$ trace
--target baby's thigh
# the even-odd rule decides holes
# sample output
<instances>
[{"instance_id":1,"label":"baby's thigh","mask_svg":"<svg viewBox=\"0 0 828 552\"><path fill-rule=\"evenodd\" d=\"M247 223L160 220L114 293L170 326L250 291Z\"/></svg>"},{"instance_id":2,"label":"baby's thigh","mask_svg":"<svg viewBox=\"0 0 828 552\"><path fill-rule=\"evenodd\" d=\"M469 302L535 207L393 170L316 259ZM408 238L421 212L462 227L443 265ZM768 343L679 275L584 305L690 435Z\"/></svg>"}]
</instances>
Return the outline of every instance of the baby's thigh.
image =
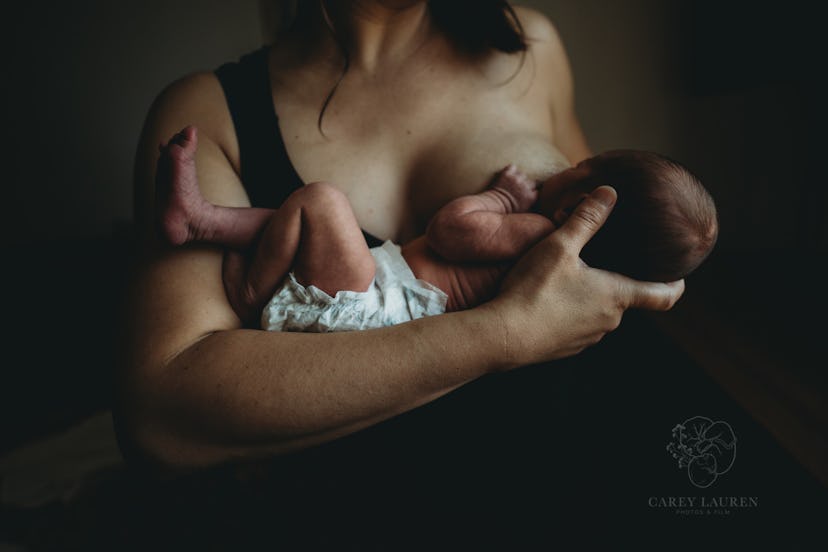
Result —
<instances>
[{"instance_id":1,"label":"baby's thigh","mask_svg":"<svg viewBox=\"0 0 828 552\"><path fill-rule=\"evenodd\" d=\"M294 262L293 270L297 280L306 285L313 285L330 293L342 290L365 291L375 276L375 263L347 196L331 184L313 183L301 189L297 202L301 207L301 236Z\"/></svg>"}]
</instances>

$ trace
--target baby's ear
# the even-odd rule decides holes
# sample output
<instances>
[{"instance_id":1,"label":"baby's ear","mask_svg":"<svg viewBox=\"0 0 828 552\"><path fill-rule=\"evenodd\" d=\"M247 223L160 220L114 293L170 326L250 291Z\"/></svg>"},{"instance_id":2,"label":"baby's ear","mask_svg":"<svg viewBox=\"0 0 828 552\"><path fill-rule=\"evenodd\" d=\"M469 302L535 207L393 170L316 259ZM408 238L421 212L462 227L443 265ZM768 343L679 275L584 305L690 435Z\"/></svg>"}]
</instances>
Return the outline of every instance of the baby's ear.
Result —
<instances>
[{"instance_id":1,"label":"baby's ear","mask_svg":"<svg viewBox=\"0 0 828 552\"><path fill-rule=\"evenodd\" d=\"M554 211L553 215L552 220L557 227L561 227L565 222L568 218L572 211L572 208L559 208Z\"/></svg>"}]
</instances>

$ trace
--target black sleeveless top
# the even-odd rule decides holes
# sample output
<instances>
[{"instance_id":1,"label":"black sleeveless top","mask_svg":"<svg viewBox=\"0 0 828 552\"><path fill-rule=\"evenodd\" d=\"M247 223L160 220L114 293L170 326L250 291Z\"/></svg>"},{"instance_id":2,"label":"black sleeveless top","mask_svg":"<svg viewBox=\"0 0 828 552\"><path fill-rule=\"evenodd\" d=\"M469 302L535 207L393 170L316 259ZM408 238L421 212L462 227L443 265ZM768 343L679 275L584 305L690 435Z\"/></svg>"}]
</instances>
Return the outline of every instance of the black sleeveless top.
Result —
<instances>
[{"instance_id":1,"label":"black sleeveless top","mask_svg":"<svg viewBox=\"0 0 828 552\"><path fill-rule=\"evenodd\" d=\"M266 46L241 57L240 61L227 63L218 68L215 73L223 89L236 132L240 152L241 180L253 207L278 208L292 192L304 185L289 158L282 136L272 99L268 62L269 47ZM382 241L368 233L363 231L368 247L381 246Z\"/></svg>"}]
</instances>

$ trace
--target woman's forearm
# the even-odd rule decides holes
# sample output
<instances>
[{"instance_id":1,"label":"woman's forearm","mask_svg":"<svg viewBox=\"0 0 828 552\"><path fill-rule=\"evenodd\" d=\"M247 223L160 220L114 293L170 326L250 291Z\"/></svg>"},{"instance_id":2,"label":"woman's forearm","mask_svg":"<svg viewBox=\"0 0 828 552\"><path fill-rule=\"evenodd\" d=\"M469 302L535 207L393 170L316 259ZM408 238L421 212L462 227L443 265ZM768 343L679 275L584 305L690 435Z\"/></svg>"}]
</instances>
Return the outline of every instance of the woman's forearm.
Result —
<instances>
[{"instance_id":1,"label":"woman's forearm","mask_svg":"<svg viewBox=\"0 0 828 552\"><path fill-rule=\"evenodd\" d=\"M508 343L500 339L479 340L480 335L497 335L490 316L481 310L450 314L372 331L323 334L278 333L253 330L220 331L210 334L184 350L162 366L133 368L125 404L131 405L126 415L132 436L143 451L163 464L185 466L213 464L232 459L276 454L302 448L342 436L424 404L492 370L502 369L508 365Z\"/></svg>"},{"instance_id":2,"label":"woman's forearm","mask_svg":"<svg viewBox=\"0 0 828 552\"><path fill-rule=\"evenodd\" d=\"M683 282L668 284L641 282L586 266L576 254L606 218L616 194L601 187L577 207L564 226L536 246L513 267L495 299L472 310L436 316L377 330L331 334L301 334L242 330L224 298L219 276L220 256L215 252L194 249L158 257L133 294L131 338L121 373L116 411L123 444L153 460L168 466L211 465L234 459L274 455L342 436L420 405L489 372L576 354L618 326L625 308L669 309L682 294Z\"/></svg>"}]
</instances>

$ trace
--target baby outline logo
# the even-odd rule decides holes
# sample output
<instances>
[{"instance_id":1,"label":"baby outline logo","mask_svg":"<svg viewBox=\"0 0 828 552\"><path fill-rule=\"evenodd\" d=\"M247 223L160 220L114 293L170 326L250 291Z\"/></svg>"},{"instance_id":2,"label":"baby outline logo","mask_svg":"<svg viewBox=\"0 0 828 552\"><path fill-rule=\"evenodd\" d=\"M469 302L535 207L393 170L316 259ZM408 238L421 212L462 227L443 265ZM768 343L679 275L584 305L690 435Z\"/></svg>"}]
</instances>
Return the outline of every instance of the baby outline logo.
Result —
<instances>
[{"instance_id":1,"label":"baby outline logo","mask_svg":"<svg viewBox=\"0 0 828 552\"><path fill-rule=\"evenodd\" d=\"M729 471L735 461L736 447L736 437L730 425L722 421L715 422L703 416L695 416L675 426L672 430L672 440L666 448L678 462L678 467L687 469L688 476L692 484L699 488L706 488L713 484L719 476Z\"/></svg>"}]
</instances>

